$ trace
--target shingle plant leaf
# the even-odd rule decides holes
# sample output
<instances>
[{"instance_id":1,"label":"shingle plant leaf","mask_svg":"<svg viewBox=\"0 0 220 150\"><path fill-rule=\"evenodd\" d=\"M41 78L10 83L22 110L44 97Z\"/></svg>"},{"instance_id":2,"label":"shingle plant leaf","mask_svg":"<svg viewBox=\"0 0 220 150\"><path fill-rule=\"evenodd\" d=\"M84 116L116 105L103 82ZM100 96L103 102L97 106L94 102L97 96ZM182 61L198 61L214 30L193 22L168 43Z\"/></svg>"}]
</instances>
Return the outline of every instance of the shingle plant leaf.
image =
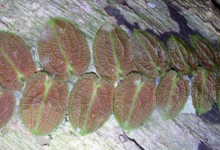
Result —
<instances>
[{"instance_id":1,"label":"shingle plant leaf","mask_svg":"<svg viewBox=\"0 0 220 150\"><path fill-rule=\"evenodd\" d=\"M128 130L134 129L140 126L145 120L149 118L153 110L156 103L156 95L155 97L156 90L156 86L153 80L146 77L142 78L140 74L136 73L131 73L123 80L119 83L115 90L114 97L114 104L113 108L115 117L118 122L123 129Z\"/></svg>"},{"instance_id":2,"label":"shingle plant leaf","mask_svg":"<svg viewBox=\"0 0 220 150\"><path fill-rule=\"evenodd\" d=\"M201 64L208 70L212 72L216 72L218 67L220 66L220 55L218 51L213 48L213 47L208 41L197 35L191 35L190 40L191 44L193 47L196 53L198 59Z\"/></svg>"},{"instance_id":3,"label":"shingle plant leaf","mask_svg":"<svg viewBox=\"0 0 220 150\"><path fill-rule=\"evenodd\" d=\"M166 50L162 43L153 35L145 31L138 30L134 30L133 34L132 34L130 42L132 55L134 63L139 71L147 76L152 78L156 78L160 76L166 72L170 68L169 65L170 61Z\"/></svg>"},{"instance_id":4,"label":"shingle plant leaf","mask_svg":"<svg viewBox=\"0 0 220 150\"><path fill-rule=\"evenodd\" d=\"M167 72L161 79L158 85L156 94L157 98L157 109L161 116L164 120L171 119L175 118L184 107L189 95L189 91L190 87L189 84L189 80L187 76L179 75L178 75L176 71L170 70L172 71Z\"/></svg>"},{"instance_id":5,"label":"shingle plant leaf","mask_svg":"<svg viewBox=\"0 0 220 150\"><path fill-rule=\"evenodd\" d=\"M6 124L9 120L11 117L12 116L15 104L15 100L14 95L10 92L6 90L2 89L0 91L0 128Z\"/></svg>"},{"instance_id":6,"label":"shingle plant leaf","mask_svg":"<svg viewBox=\"0 0 220 150\"><path fill-rule=\"evenodd\" d=\"M197 58L195 53L191 49L183 40L175 36L171 36L168 40L167 43L167 47L168 53L172 66L179 72L183 74L189 74L194 70L197 68L198 64Z\"/></svg>"},{"instance_id":7,"label":"shingle plant leaf","mask_svg":"<svg viewBox=\"0 0 220 150\"><path fill-rule=\"evenodd\" d=\"M108 80L112 82L114 82L124 77L129 73L132 71L136 71L136 68L132 61L130 52L129 43L129 38L127 34L119 27L115 26L116 27L113 27L109 25L104 25L100 27L100 28L97 32L94 40L93 47L93 54L95 65L96 68L99 75Z\"/></svg>"},{"instance_id":8,"label":"shingle plant leaf","mask_svg":"<svg viewBox=\"0 0 220 150\"><path fill-rule=\"evenodd\" d=\"M192 89L191 93L193 101L193 105L196 110L199 114L201 114L205 113L211 109L214 102L215 90L215 78L213 74L207 70L203 68L199 67L195 72L193 75L192 82Z\"/></svg>"},{"instance_id":9,"label":"shingle plant leaf","mask_svg":"<svg viewBox=\"0 0 220 150\"><path fill-rule=\"evenodd\" d=\"M90 52L86 41L83 35L80 30L73 25L70 21L64 19L58 18L53 18L48 21L44 27L42 31L38 40L38 50L41 62L44 68L44 70L50 74L55 76L55 78L61 81L66 81L70 78L71 74L76 75L81 75L85 73L89 65L90 61Z\"/></svg>"},{"instance_id":10,"label":"shingle plant leaf","mask_svg":"<svg viewBox=\"0 0 220 150\"><path fill-rule=\"evenodd\" d=\"M22 81L27 79L28 78L36 71L36 66L33 60L32 55L29 48L23 40L18 36L12 33L1 31L0 32L0 84L1 86L10 90L19 90L21 89L23 85Z\"/></svg>"},{"instance_id":11,"label":"shingle plant leaf","mask_svg":"<svg viewBox=\"0 0 220 150\"><path fill-rule=\"evenodd\" d=\"M104 124L111 114L112 112L114 86L105 80L101 78L98 78L97 75L90 73L91 74L86 74L81 77L77 81L74 85L70 95L69 102L69 116L71 124L80 135L85 135L87 134L95 131Z\"/></svg>"},{"instance_id":12,"label":"shingle plant leaf","mask_svg":"<svg viewBox=\"0 0 220 150\"><path fill-rule=\"evenodd\" d=\"M218 108L220 111L220 69L218 69L218 72L216 74L215 86L216 92L216 99Z\"/></svg>"},{"instance_id":13,"label":"shingle plant leaf","mask_svg":"<svg viewBox=\"0 0 220 150\"><path fill-rule=\"evenodd\" d=\"M33 133L37 135L43 135L47 134L53 130L56 126L58 126L63 119L67 110L68 98L68 87L66 83L60 83L55 80L43 72L40 72L33 74L29 80L28 81L23 92L23 96L21 100L20 105L19 111L20 117L25 126Z\"/></svg>"}]
</instances>

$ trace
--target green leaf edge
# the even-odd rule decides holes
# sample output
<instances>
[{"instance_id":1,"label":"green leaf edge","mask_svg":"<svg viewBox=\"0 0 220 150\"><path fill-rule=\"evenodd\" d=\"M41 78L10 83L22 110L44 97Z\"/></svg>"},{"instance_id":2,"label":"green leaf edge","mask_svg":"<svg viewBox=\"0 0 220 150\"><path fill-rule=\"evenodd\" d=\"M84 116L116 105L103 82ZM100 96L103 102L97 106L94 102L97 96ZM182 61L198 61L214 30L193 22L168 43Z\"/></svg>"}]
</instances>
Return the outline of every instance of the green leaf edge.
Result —
<instances>
[{"instance_id":1,"label":"green leaf edge","mask_svg":"<svg viewBox=\"0 0 220 150\"><path fill-rule=\"evenodd\" d=\"M124 124L121 122L119 120L115 112L115 108L116 110L115 105L116 107L115 100L115 94L116 94L114 91L113 104L113 108L114 116L118 124L125 130L126 130L130 131L140 127L141 125L141 124L138 126L134 128L130 127L128 122L126 125L124 122ZM135 73L131 73L126 76L121 82L122 82L128 78L131 74L139 74L137 75L141 76L141 81L139 85L142 84L144 84L144 80L142 80L146 78L153 79L151 78L150 78L140 74L141 73L133 72ZM147 117L143 120L142 124L143 123L149 120L150 119ZM153 108L151 112L149 115L149 117L152 115L154 109ZM132 107L136 101L136 99L134 103L132 101ZM155 108L156 104L155 102L154 108ZM114 89L116 90L116 89L118 86ZM137 87L136 91L138 89ZM134 97L133 98L134 100Z\"/></svg>"},{"instance_id":2,"label":"green leaf edge","mask_svg":"<svg viewBox=\"0 0 220 150\"><path fill-rule=\"evenodd\" d=\"M201 40L211 47L217 52L217 51L212 45L209 41L202 37L198 35L190 35L190 42L195 52L196 55L195 47L196 45L195 39L199 38ZM215 66L215 71L216 73L218 66L213 62L214 61L209 60L212 64L214 68ZM201 64L199 58L198 60L199 62L207 71L205 64L204 66L202 63ZM198 70L198 67L197 68Z\"/></svg>"},{"instance_id":3,"label":"green leaf edge","mask_svg":"<svg viewBox=\"0 0 220 150\"><path fill-rule=\"evenodd\" d=\"M174 72L175 74L175 76L173 78L173 83L174 83L176 84L172 84L172 86L171 90L172 94L170 92L169 97L169 98L168 102L166 106L166 111L158 111L163 120L167 120L170 119L169 115L167 111L169 105L171 101L171 96L172 98L173 91L176 85L177 81L176 78L177 80L177 72L173 70L169 70L171 71L165 73L165 74L162 78L157 86L158 87L160 87L161 83L161 82L166 75L170 72ZM157 98L158 96L158 89L157 87L156 94L156 102L158 102ZM158 110L159 109L161 108L158 108L157 103L156 105Z\"/></svg>"},{"instance_id":4,"label":"green leaf edge","mask_svg":"<svg viewBox=\"0 0 220 150\"><path fill-rule=\"evenodd\" d=\"M132 49L131 43L133 42L131 42L133 38L136 38L133 36L137 36L135 37L140 36L137 34L144 34L142 35L147 36L149 35L154 38L155 38L155 39L159 44L160 42L161 47L163 47L164 51L167 55L168 63L169 66L170 62L170 61L167 50L164 45L155 35L150 33L146 31L144 31L140 29L135 29L133 32L131 37L130 38L130 45L131 55L133 50ZM154 69L157 73L158 71L158 77L160 77L164 76L164 74L168 71L170 70L170 66L165 73L160 72L162 71L160 70L158 70L157 67L158 67L156 63L154 61L153 65L154 63ZM154 79L156 78L153 78L147 75L144 75L150 78ZM139 72L138 66L137 68L136 63L133 64L136 66L136 67ZM134 63L134 59L132 54L132 60ZM143 72L142 74L144 74ZM151 59L151 56L150 57Z\"/></svg>"},{"instance_id":5,"label":"green leaf edge","mask_svg":"<svg viewBox=\"0 0 220 150\"><path fill-rule=\"evenodd\" d=\"M20 72L10 59L8 58L5 57L8 63L12 66L13 70L16 74L17 76L18 82L22 83L24 86L24 78L26 82L28 79L29 78L25 78L23 74L21 73ZM6 31L0 31L0 33L4 33L9 35L9 36L13 35L20 39L28 49L31 55L31 57L35 65L35 69L37 70L37 66L35 61L33 57L33 54L31 52L30 46L26 43L22 37L12 32ZM2 52L4 53L1 47L0 48L0 53ZM11 91L18 91L16 90L8 90ZM8 57L7 54L6 56ZM7 89L9 88L4 88ZM9 61L7 60L9 59ZM2 86L1 84L0 86Z\"/></svg>"},{"instance_id":6,"label":"green leaf edge","mask_svg":"<svg viewBox=\"0 0 220 150\"><path fill-rule=\"evenodd\" d=\"M55 129L56 128L60 125L64 118L66 114L68 107L68 102L67 100L66 110L65 110L63 115L61 119L60 117L60 120L57 124L57 125L52 128L50 132L44 133L42 134L40 133L36 130L30 130L25 123L22 116L20 110L21 112L21 102L23 99L23 94L22 97L20 101L18 113L19 115L19 117L22 123L26 128L26 129L35 135L37 135L42 136L47 135L53 132ZM48 73L44 72L37 72L33 74L32 75L29 79L28 78L27 84L31 78L37 76L38 73L42 73L48 75L49 77ZM63 83L65 82L60 82L56 80L53 79L54 81L59 83ZM23 91L27 90L26 89L26 84L25 87ZM67 90L70 88L65 84L67 86ZM68 94L69 96L69 91ZM42 103L41 105L43 105ZM52 80L52 77L51 78Z\"/></svg>"},{"instance_id":7,"label":"green leaf edge","mask_svg":"<svg viewBox=\"0 0 220 150\"><path fill-rule=\"evenodd\" d=\"M198 108L196 108L193 104L194 109L199 113L199 115L203 114L209 111L209 109L207 109L207 110L203 108L203 104L204 92L204 88L205 84L208 74L209 73L213 73L211 72L206 69L202 67L198 67L197 70L201 69L205 70L203 72L203 78L202 82L203 80L202 89L202 93L201 91L202 95L202 101L199 101L199 103L200 103ZM213 102L211 108L212 108L214 103L214 99L213 97ZM193 81L192 82L193 84Z\"/></svg>"},{"instance_id":8,"label":"green leaf edge","mask_svg":"<svg viewBox=\"0 0 220 150\"><path fill-rule=\"evenodd\" d=\"M106 24L102 24L96 32L95 36L93 40L93 47L92 45L93 53L93 57L95 69L96 67L97 69L96 65L97 59L96 61L94 52L95 46L95 44L98 37L99 33L102 28L102 27L106 27L107 28L106 31L108 31L110 36L111 41L113 49L112 50L114 54L114 58L116 63L116 72L113 74L115 75L117 79L116 81L124 79L125 78L124 74L123 76L124 70L122 70L120 66L121 66L120 61L119 62L118 57L116 53L114 37L113 38L113 33L116 28L120 29L120 31L122 31L126 36L129 40L129 46L130 48L130 38L126 32L119 26L117 26L113 24L105 23ZM115 82L114 80L110 80L105 77L104 77L100 74L99 70L96 70L97 73L104 79L111 83L111 84ZM131 55L132 63L133 61L132 57ZM131 53L130 49L129 48L130 53ZM126 77L127 75L128 75L127 73Z\"/></svg>"},{"instance_id":9,"label":"green leaf edge","mask_svg":"<svg viewBox=\"0 0 220 150\"><path fill-rule=\"evenodd\" d=\"M184 75L190 74L194 73L192 72L194 71L184 59L182 56L182 54L180 51L181 57L182 59L187 68L188 72L189 73L183 73L175 67L175 63L171 57L170 54L170 50L169 52L170 47L169 42L172 41L176 41L174 42L182 44L183 47L186 47L186 50L194 54L196 59L197 65L198 68L198 61L197 57L195 53L195 51L194 51L190 48L188 44L187 44L180 38L176 36L172 35L171 35L169 39L167 41L167 48L168 54L170 61L170 62L174 68L177 72L178 73L180 73Z\"/></svg>"},{"instance_id":10,"label":"green leaf edge","mask_svg":"<svg viewBox=\"0 0 220 150\"><path fill-rule=\"evenodd\" d=\"M70 105L70 97L71 93L74 88L76 84L79 80L80 79L84 76L91 75L92 75L96 76L96 80L97 82L101 80L105 80L107 82L111 85L112 85L109 81L101 77L98 77L96 73L93 72L89 73L85 73L75 82L71 91L70 92L68 100L68 113L69 115L68 115L71 126L73 127L76 132L82 136L85 136L95 132L96 131L104 125L106 121L110 118L111 114L107 117L106 116L106 120L105 120L101 123L100 123L99 127L91 132L87 132L85 128L85 123L81 129L80 127L81 131L79 132L78 133L77 128L73 123L72 118L70 118L70 108L69 109ZM112 110L113 112L113 107Z\"/></svg>"},{"instance_id":11,"label":"green leaf edge","mask_svg":"<svg viewBox=\"0 0 220 150\"><path fill-rule=\"evenodd\" d=\"M65 54L64 59L65 57L65 63L67 67L67 70L65 72L71 76L77 76L74 73L75 71L70 64L68 59L66 58L66 54L62 45L61 44L60 39L58 37L57 33L54 28L54 24L56 20L59 20L64 21L68 23L72 26L73 26L77 29L79 30L79 31L82 35L88 48L89 54L90 57L89 57L87 69L88 71L89 65L91 62L91 54L90 49L88 45L88 43L83 32L79 29L77 25L73 23L69 20L65 18L59 17L55 17L50 19L49 19L43 26L40 31L39 33L43 33L42 32L47 25L51 27L56 37L56 39L61 50L62 55L63 53ZM40 40L41 36L38 36L37 45L36 43L37 47L37 53L39 57L40 62L41 62L41 61L38 45L38 41ZM42 63L40 63L42 66L43 70L49 75L54 75L52 74L47 73L47 72L44 68L44 64ZM68 65L66 61L66 60L68 60ZM57 80L58 80L59 83L59 79L54 79ZM84 75L86 73L85 71ZM66 83L68 81L67 79ZM70 70L68 69L71 68ZM71 70L72 69L74 70Z\"/></svg>"}]
</instances>

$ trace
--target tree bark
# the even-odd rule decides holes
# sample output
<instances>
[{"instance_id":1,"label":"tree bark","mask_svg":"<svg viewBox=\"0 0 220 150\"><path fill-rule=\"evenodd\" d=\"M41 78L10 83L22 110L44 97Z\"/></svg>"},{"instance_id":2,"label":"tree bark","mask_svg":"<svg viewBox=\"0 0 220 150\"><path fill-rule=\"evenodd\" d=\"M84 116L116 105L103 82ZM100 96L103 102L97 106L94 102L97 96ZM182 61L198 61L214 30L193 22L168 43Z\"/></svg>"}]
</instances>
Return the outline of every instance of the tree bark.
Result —
<instances>
[{"instance_id":1,"label":"tree bark","mask_svg":"<svg viewBox=\"0 0 220 150\"><path fill-rule=\"evenodd\" d=\"M154 34L165 44L170 35L175 35L181 38L189 44L189 36L192 34L197 34L207 39L217 48L217 40L219 36L220 23L219 10L211 0L179 0L175 1L163 0L150 0L146 1L142 0L117 0L70 0L26 0L16 1L0 0L0 30L12 32L21 36L30 47L35 61L39 62L37 51L37 42L40 32L47 20L54 17L62 17L70 20L83 32L85 36L91 51L94 37L98 29L102 24L109 23L120 25L130 36L134 29L140 29L145 30ZM192 106L191 95L184 109L174 120L163 121L155 109L149 120L145 122L137 129L130 131L124 131L118 124L112 114L108 121L99 129L93 133L82 137L71 126L67 115L62 123L51 133L45 136L36 136L29 132L20 121L18 114L19 103L22 96L22 90L14 93L16 100L16 106L13 116L6 126L0 129L0 148L6 150L23 149L57 149L61 150L76 149L76 150L83 149L127 149L131 150L138 149L164 149L179 149L196 150L202 147L212 149L220 149L220 113L215 104L211 111L199 117ZM88 72L94 72L95 68L92 59ZM41 69L39 64L38 68Z\"/></svg>"}]
</instances>

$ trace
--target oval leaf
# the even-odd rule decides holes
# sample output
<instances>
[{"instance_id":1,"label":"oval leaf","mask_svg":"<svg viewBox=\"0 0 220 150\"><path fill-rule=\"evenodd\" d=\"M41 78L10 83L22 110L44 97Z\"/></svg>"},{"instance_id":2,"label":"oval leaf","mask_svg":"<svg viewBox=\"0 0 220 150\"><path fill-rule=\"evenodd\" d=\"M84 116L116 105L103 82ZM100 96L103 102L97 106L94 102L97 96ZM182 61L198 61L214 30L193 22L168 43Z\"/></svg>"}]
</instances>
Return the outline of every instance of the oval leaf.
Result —
<instances>
[{"instance_id":1,"label":"oval leaf","mask_svg":"<svg viewBox=\"0 0 220 150\"><path fill-rule=\"evenodd\" d=\"M192 95L193 103L194 107L199 114L201 114L205 113L211 109L214 102L215 90L215 79L213 74L203 68L199 67L193 75L192 82Z\"/></svg>"},{"instance_id":2,"label":"oval leaf","mask_svg":"<svg viewBox=\"0 0 220 150\"><path fill-rule=\"evenodd\" d=\"M167 72L161 79L157 88L157 94L156 92L157 100L157 109L161 116L164 120L171 119L175 118L184 107L189 95L189 91L190 87L189 84L189 80L187 76L178 76L176 72L171 70L172 71Z\"/></svg>"},{"instance_id":3,"label":"oval leaf","mask_svg":"<svg viewBox=\"0 0 220 150\"><path fill-rule=\"evenodd\" d=\"M29 49L25 42L18 36L12 33L5 32L1 31L0 34L0 82L1 86L10 90L19 90L21 89L23 85L22 80L26 80L28 78L36 71L36 67Z\"/></svg>"},{"instance_id":4,"label":"oval leaf","mask_svg":"<svg viewBox=\"0 0 220 150\"><path fill-rule=\"evenodd\" d=\"M133 74L128 75L123 81L119 83L115 90L114 97L114 108L113 106L115 117L118 122L123 129L128 130L136 128L147 119L149 118L154 108L156 102L156 98L155 94L156 90L156 85L155 85L153 80L148 78L142 79L140 74L135 73L131 73Z\"/></svg>"},{"instance_id":5,"label":"oval leaf","mask_svg":"<svg viewBox=\"0 0 220 150\"><path fill-rule=\"evenodd\" d=\"M108 119L112 112L113 98L114 89L113 85L112 85L103 79L99 78L94 74L87 74L85 75L84 75L75 83L70 95L69 102L69 115L70 121L72 125L76 130L79 134L84 135L93 132L103 125L107 119Z\"/></svg>"},{"instance_id":6,"label":"oval leaf","mask_svg":"<svg viewBox=\"0 0 220 150\"><path fill-rule=\"evenodd\" d=\"M99 30L97 32L94 40L93 51L94 60L97 71L99 75L112 82L118 81L119 77L123 77L122 78L132 71L133 71L137 70L131 59L131 56L129 46L129 38L125 32L119 27L112 28L112 27L105 26L101 26Z\"/></svg>"},{"instance_id":7,"label":"oval leaf","mask_svg":"<svg viewBox=\"0 0 220 150\"><path fill-rule=\"evenodd\" d=\"M53 130L56 126L58 126L63 119L65 115L66 109L67 111L68 93L68 86L64 83L60 83L49 77L46 73L40 72L33 75L28 81L24 90L22 99L20 105L19 113L22 121L29 130L33 133L39 135L43 135L47 134Z\"/></svg>"},{"instance_id":8,"label":"oval leaf","mask_svg":"<svg viewBox=\"0 0 220 150\"><path fill-rule=\"evenodd\" d=\"M132 35L130 43L131 45L131 50L134 63L139 71L147 76L152 78L156 78L162 74L164 74L168 69L169 71L169 59L165 48L161 42L153 35L147 32L139 30L135 30Z\"/></svg>"},{"instance_id":9,"label":"oval leaf","mask_svg":"<svg viewBox=\"0 0 220 150\"><path fill-rule=\"evenodd\" d=\"M192 45L195 50L197 57L200 63L208 70L212 72L216 72L218 67L220 66L220 56L217 50L214 49L210 43L206 40L197 35L193 35L190 37L190 41Z\"/></svg>"},{"instance_id":10,"label":"oval leaf","mask_svg":"<svg viewBox=\"0 0 220 150\"><path fill-rule=\"evenodd\" d=\"M14 95L10 92L6 90L2 89L1 88L0 97L0 128L6 124L9 120L11 117L12 116L15 104L15 100Z\"/></svg>"},{"instance_id":11,"label":"oval leaf","mask_svg":"<svg viewBox=\"0 0 220 150\"><path fill-rule=\"evenodd\" d=\"M56 19L50 19L45 26L42 31L39 38L38 43L38 48L40 59L44 67L45 71L52 75L55 75L55 78L61 81L67 81L70 77L71 74L77 75L81 75L85 73L89 65L90 61L90 52L88 46L84 37L80 30L76 28L73 24L68 21L63 19L59 19L55 18Z\"/></svg>"},{"instance_id":12,"label":"oval leaf","mask_svg":"<svg viewBox=\"0 0 220 150\"><path fill-rule=\"evenodd\" d=\"M216 80L215 84L216 92L216 97L218 109L220 110L220 69L218 69L218 71L216 75Z\"/></svg>"},{"instance_id":13,"label":"oval leaf","mask_svg":"<svg viewBox=\"0 0 220 150\"><path fill-rule=\"evenodd\" d=\"M181 39L175 36L171 36L168 40L167 42L168 50L169 57L172 65L177 71L183 74L188 74L190 73L197 68L198 64L197 58L195 54L185 42Z\"/></svg>"}]
</instances>

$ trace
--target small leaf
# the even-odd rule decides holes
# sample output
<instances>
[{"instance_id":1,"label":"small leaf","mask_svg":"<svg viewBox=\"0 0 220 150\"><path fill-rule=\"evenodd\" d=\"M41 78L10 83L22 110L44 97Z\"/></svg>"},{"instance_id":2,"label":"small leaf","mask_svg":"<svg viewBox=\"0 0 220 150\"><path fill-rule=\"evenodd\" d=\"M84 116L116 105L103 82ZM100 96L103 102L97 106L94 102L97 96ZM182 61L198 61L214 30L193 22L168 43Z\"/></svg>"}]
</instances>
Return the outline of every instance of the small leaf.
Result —
<instances>
[{"instance_id":1,"label":"small leaf","mask_svg":"<svg viewBox=\"0 0 220 150\"><path fill-rule=\"evenodd\" d=\"M216 97L218 109L220 110L220 69L218 69L218 72L216 74L216 80L215 84L216 92Z\"/></svg>"},{"instance_id":2,"label":"small leaf","mask_svg":"<svg viewBox=\"0 0 220 150\"><path fill-rule=\"evenodd\" d=\"M176 72L171 70L172 71L167 72L161 79L157 88L157 94L156 92L157 100L157 109L163 119L166 120L170 118L171 119L175 118L184 107L189 95L189 91L190 87L189 84L189 80L187 76L178 76Z\"/></svg>"},{"instance_id":3,"label":"small leaf","mask_svg":"<svg viewBox=\"0 0 220 150\"><path fill-rule=\"evenodd\" d=\"M140 74L136 73L131 73L133 74L130 74L123 80L119 83L115 90L114 97L114 108L113 106L115 117L118 122L123 129L128 130L136 128L147 119L149 118L154 108L156 102L156 98L155 94L156 90L156 86L154 83L153 79L149 79L149 78L142 79Z\"/></svg>"},{"instance_id":4,"label":"small leaf","mask_svg":"<svg viewBox=\"0 0 220 150\"><path fill-rule=\"evenodd\" d=\"M0 128L6 124L9 120L11 117L12 116L15 104L15 99L12 93L6 90L2 89L1 88L0 97Z\"/></svg>"},{"instance_id":5,"label":"small leaf","mask_svg":"<svg viewBox=\"0 0 220 150\"><path fill-rule=\"evenodd\" d=\"M71 124L80 135L84 135L95 131L104 124L111 114L112 113L113 97L114 89L113 85L112 85L103 79L99 78L94 74L85 74L75 83L70 95L69 102L69 116Z\"/></svg>"},{"instance_id":6,"label":"small leaf","mask_svg":"<svg viewBox=\"0 0 220 150\"><path fill-rule=\"evenodd\" d=\"M194 107L199 114L201 114L205 113L211 109L214 102L215 90L215 79L214 75L205 69L200 67L199 67L194 74L192 80L192 95L193 103Z\"/></svg>"},{"instance_id":7,"label":"small leaf","mask_svg":"<svg viewBox=\"0 0 220 150\"><path fill-rule=\"evenodd\" d=\"M89 65L90 61L90 52L88 46L84 37L80 30L76 28L73 24L66 20L62 19L54 18L56 19L50 19L44 27L40 35L38 42L38 48L40 59L44 67L45 71L52 75L55 75L55 78L61 81L67 81L70 77L71 74L77 75L81 75L85 73Z\"/></svg>"},{"instance_id":8,"label":"small leaf","mask_svg":"<svg viewBox=\"0 0 220 150\"><path fill-rule=\"evenodd\" d=\"M94 60L97 71L99 75L108 80L112 82L113 82L117 81L120 77L124 77L129 73L136 70L136 68L131 59L131 56L129 46L129 38L125 32L119 27L117 27L117 26L113 28L106 25L107 26L101 26L99 30L97 32L94 40L93 51Z\"/></svg>"},{"instance_id":9,"label":"small leaf","mask_svg":"<svg viewBox=\"0 0 220 150\"><path fill-rule=\"evenodd\" d=\"M46 73L40 72L37 73L32 75L31 77L28 81L24 90L22 99L20 105L19 114L20 112L20 117L22 121L29 130L33 133L39 135L43 135L47 134L53 130L56 126L58 126L63 119L65 115L67 109L68 95L68 86L64 83L60 83L49 77Z\"/></svg>"},{"instance_id":10,"label":"small leaf","mask_svg":"<svg viewBox=\"0 0 220 150\"><path fill-rule=\"evenodd\" d=\"M21 89L23 85L22 80L25 80L31 76L36 70L36 66L34 62L29 48L23 40L18 36L12 33L1 31L0 34L0 82L1 86L10 90L19 90Z\"/></svg>"},{"instance_id":11,"label":"small leaf","mask_svg":"<svg viewBox=\"0 0 220 150\"><path fill-rule=\"evenodd\" d=\"M156 78L161 75L165 73L169 68L169 60L168 55L165 48L161 42L153 35L147 32L139 30L135 30L132 35L130 43L131 45L131 50L134 63L139 71L147 76L152 78Z\"/></svg>"},{"instance_id":12,"label":"small leaf","mask_svg":"<svg viewBox=\"0 0 220 150\"><path fill-rule=\"evenodd\" d=\"M175 69L179 72L183 74L188 74L190 73L197 68L198 64L197 58L195 54L185 42L181 39L175 36L172 36L168 39L167 44L168 48L168 52L171 63Z\"/></svg>"},{"instance_id":13,"label":"small leaf","mask_svg":"<svg viewBox=\"0 0 220 150\"><path fill-rule=\"evenodd\" d=\"M214 49L210 43L206 40L197 35L191 35L190 40L190 41L192 45L195 50L197 57L200 63L208 70L212 72L216 72L218 67L220 66L220 56L217 50Z\"/></svg>"}]
</instances>

